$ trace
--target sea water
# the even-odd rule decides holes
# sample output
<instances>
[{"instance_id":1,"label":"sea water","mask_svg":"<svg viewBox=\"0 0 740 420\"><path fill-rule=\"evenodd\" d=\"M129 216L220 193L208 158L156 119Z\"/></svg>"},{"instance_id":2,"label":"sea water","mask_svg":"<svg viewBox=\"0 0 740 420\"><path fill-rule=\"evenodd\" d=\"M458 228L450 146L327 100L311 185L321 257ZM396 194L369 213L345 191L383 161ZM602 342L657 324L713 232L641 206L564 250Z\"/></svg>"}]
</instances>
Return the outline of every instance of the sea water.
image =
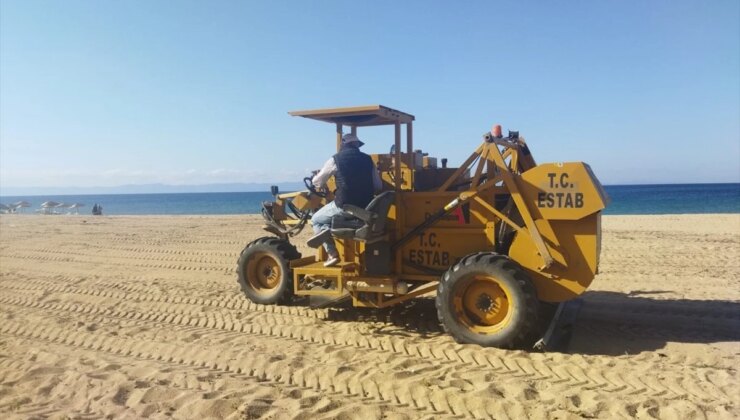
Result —
<instances>
[{"instance_id":1,"label":"sea water","mask_svg":"<svg viewBox=\"0 0 740 420\"><path fill-rule=\"evenodd\" d=\"M103 215L208 215L253 214L259 213L262 201L269 201L273 198L269 192L232 192L228 193L179 193L155 194L86 195L10 196L0 196L0 202L7 204L24 200L31 204L31 208L21 209L26 213L34 213L44 201L55 201L69 204L80 203L86 205L77 211L81 214L90 214L94 203L103 206ZM740 213L740 183L720 184L623 185L604 186L611 200L604 214L620 215L631 214L674 214L697 213ZM69 213L69 209L58 209L59 213Z\"/></svg>"}]
</instances>

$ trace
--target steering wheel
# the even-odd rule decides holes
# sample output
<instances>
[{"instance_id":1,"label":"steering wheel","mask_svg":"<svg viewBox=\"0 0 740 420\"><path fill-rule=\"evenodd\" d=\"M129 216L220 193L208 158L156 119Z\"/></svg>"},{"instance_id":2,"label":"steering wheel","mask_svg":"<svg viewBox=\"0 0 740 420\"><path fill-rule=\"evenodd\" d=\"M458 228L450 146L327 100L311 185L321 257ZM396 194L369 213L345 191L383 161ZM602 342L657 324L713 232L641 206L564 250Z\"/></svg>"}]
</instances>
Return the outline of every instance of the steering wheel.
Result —
<instances>
[{"instance_id":1,"label":"steering wheel","mask_svg":"<svg viewBox=\"0 0 740 420\"><path fill-rule=\"evenodd\" d=\"M326 197L326 192L323 192L316 189L312 182L312 178L310 177L305 177L303 180L306 187L312 195L313 194L314 194L320 197Z\"/></svg>"}]
</instances>

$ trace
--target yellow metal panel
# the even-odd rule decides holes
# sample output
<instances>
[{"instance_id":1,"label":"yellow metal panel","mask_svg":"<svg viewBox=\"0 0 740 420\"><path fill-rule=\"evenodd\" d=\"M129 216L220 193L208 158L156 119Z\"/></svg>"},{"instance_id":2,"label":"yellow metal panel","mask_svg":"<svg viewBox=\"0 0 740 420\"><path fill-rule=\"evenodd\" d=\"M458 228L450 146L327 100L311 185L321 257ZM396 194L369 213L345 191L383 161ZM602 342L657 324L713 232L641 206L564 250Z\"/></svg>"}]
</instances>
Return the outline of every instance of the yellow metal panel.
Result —
<instances>
[{"instance_id":1,"label":"yellow metal panel","mask_svg":"<svg viewBox=\"0 0 740 420\"><path fill-rule=\"evenodd\" d=\"M534 282L536 287L539 299L547 302L560 302L572 299L583 293L591 283L596 273L600 249L600 219L601 213L597 212L579 220L550 220L551 229L541 229L541 234L555 260L563 264L554 264L543 270L539 270L540 258L530 235L525 231L517 233L509 252L510 257L520 264L528 273Z\"/></svg>"},{"instance_id":2,"label":"yellow metal panel","mask_svg":"<svg viewBox=\"0 0 740 420\"><path fill-rule=\"evenodd\" d=\"M588 166L581 162L542 164L525 172L519 179L520 191L527 207L531 211L537 229L540 233L553 260L558 263L542 269L538 262L540 257L530 235L518 233L510 249L510 256L527 270L535 283L540 301L559 302L571 299L581 294L590 284L596 274L600 249L600 212L605 206L608 199L602 187Z\"/></svg>"},{"instance_id":3,"label":"yellow metal panel","mask_svg":"<svg viewBox=\"0 0 740 420\"><path fill-rule=\"evenodd\" d=\"M411 209L414 211L410 211L405 214L405 225L410 228L420 224L447 204L458 196L457 192L431 192L429 193L416 193L404 195L404 199L407 209ZM454 227L458 227L458 217L453 214L448 214L441 219L436 226L443 226L450 225Z\"/></svg>"},{"instance_id":4,"label":"yellow metal panel","mask_svg":"<svg viewBox=\"0 0 740 420\"><path fill-rule=\"evenodd\" d=\"M405 168L401 170L401 190L411 190L411 171ZM381 172L381 179L384 184L386 184L386 189L394 189L395 183L395 174L392 172Z\"/></svg>"},{"instance_id":5,"label":"yellow metal panel","mask_svg":"<svg viewBox=\"0 0 740 420\"><path fill-rule=\"evenodd\" d=\"M467 228L455 227L441 227L435 225L407 243L397 252L405 263L403 267L403 274L425 274L413 266L420 266L439 271L445 271L457 261L464 256L474 252L493 250L492 238L487 235L485 226Z\"/></svg>"},{"instance_id":6,"label":"yellow metal panel","mask_svg":"<svg viewBox=\"0 0 740 420\"><path fill-rule=\"evenodd\" d=\"M320 197L313 195L309 196L305 191L303 194L296 195L292 200L292 204L302 211L315 208L319 205L321 200Z\"/></svg>"},{"instance_id":7,"label":"yellow metal panel","mask_svg":"<svg viewBox=\"0 0 740 420\"><path fill-rule=\"evenodd\" d=\"M304 191L295 191L297 192L281 193L278 195L278 199L281 199L292 198L298 195L304 195L307 193Z\"/></svg>"},{"instance_id":8,"label":"yellow metal panel","mask_svg":"<svg viewBox=\"0 0 740 420\"><path fill-rule=\"evenodd\" d=\"M549 220L577 220L604 209L609 198L587 164L580 162L570 162L568 163L552 163L542 164L523 173L520 181L521 192L524 197L528 207L537 218L543 218Z\"/></svg>"},{"instance_id":9,"label":"yellow metal panel","mask_svg":"<svg viewBox=\"0 0 740 420\"><path fill-rule=\"evenodd\" d=\"M307 256L309 257L304 257L297 259L291 260L289 264L290 268L295 268L312 264L316 262L316 260L315 256Z\"/></svg>"}]
</instances>

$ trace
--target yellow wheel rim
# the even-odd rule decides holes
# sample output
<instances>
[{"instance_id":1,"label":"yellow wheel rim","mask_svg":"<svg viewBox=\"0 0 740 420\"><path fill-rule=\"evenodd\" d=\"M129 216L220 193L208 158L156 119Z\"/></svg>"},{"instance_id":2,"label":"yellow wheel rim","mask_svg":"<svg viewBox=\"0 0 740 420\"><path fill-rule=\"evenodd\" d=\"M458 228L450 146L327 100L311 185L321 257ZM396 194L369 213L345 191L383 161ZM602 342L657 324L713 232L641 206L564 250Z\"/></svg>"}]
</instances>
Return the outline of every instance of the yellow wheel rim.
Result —
<instances>
[{"instance_id":1,"label":"yellow wheel rim","mask_svg":"<svg viewBox=\"0 0 740 420\"><path fill-rule=\"evenodd\" d=\"M461 322L472 332L479 334L491 334L499 331L508 325L512 312L512 295L508 288L494 277L487 275L477 275L467 282L462 282L453 292L453 306Z\"/></svg>"},{"instance_id":2,"label":"yellow wheel rim","mask_svg":"<svg viewBox=\"0 0 740 420\"><path fill-rule=\"evenodd\" d=\"M282 269L277 259L268 253L260 252L252 256L247 264L246 271L246 276L249 283L256 291L268 291L277 287L282 277Z\"/></svg>"}]
</instances>

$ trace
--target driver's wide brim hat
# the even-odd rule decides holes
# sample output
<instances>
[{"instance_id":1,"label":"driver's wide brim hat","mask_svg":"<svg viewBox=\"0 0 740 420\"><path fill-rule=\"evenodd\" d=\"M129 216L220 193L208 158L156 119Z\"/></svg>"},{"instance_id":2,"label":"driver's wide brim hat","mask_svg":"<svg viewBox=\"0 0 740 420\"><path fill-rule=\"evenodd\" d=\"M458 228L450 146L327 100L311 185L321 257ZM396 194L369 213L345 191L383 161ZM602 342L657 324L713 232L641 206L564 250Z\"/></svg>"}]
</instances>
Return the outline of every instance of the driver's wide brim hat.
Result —
<instances>
[{"instance_id":1,"label":"driver's wide brim hat","mask_svg":"<svg viewBox=\"0 0 740 420\"><path fill-rule=\"evenodd\" d=\"M342 136L342 144L353 144L359 147L363 146L364 144L356 135L351 133L347 133Z\"/></svg>"}]
</instances>

